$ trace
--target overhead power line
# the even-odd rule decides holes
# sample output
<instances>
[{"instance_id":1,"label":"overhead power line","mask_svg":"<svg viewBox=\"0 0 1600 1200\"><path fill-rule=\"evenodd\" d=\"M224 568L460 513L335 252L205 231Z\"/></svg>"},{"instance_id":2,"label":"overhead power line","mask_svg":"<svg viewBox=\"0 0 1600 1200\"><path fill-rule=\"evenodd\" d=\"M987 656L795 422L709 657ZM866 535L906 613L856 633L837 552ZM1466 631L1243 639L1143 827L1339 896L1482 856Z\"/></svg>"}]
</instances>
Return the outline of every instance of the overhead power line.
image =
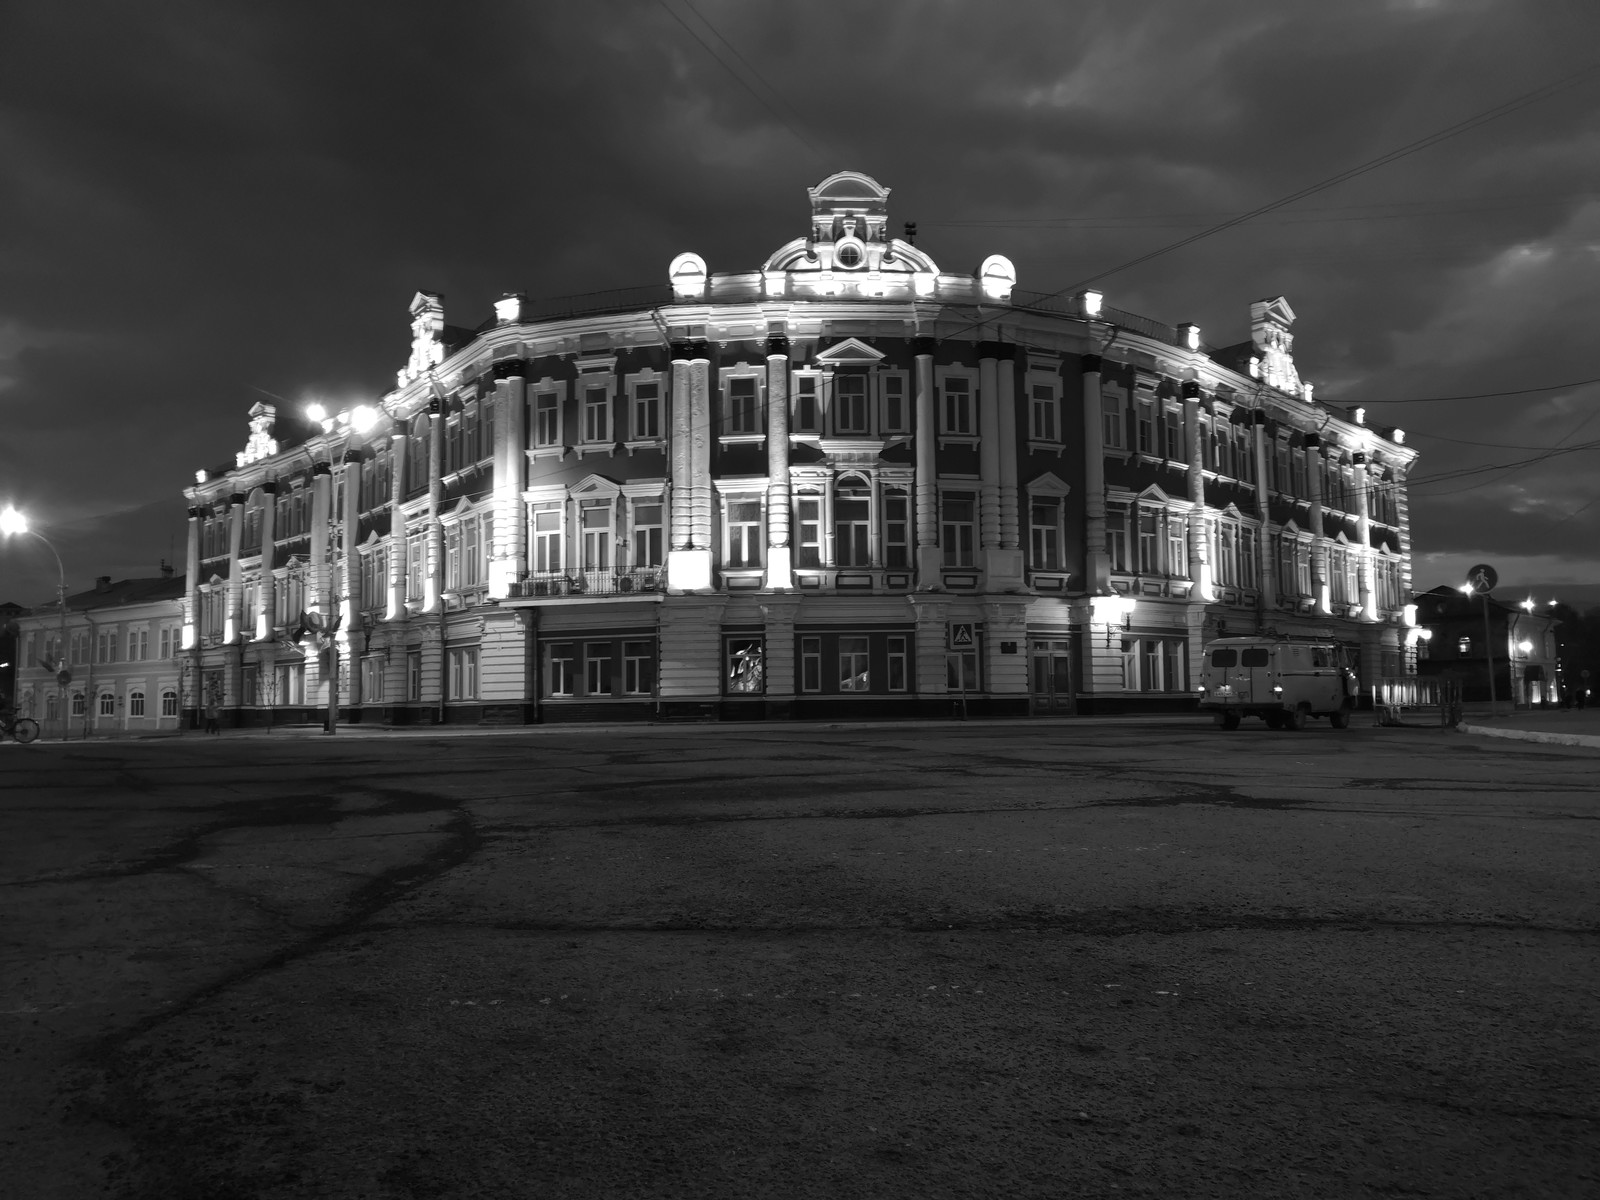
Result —
<instances>
[{"instance_id":1,"label":"overhead power line","mask_svg":"<svg viewBox=\"0 0 1600 1200\"><path fill-rule=\"evenodd\" d=\"M1600 377L1558 384L1496 392L1451 396L1425 397L1371 402L1368 407L1392 404L1438 403L1524 395L1587 386L1600 383Z\"/></svg>"}]
</instances>

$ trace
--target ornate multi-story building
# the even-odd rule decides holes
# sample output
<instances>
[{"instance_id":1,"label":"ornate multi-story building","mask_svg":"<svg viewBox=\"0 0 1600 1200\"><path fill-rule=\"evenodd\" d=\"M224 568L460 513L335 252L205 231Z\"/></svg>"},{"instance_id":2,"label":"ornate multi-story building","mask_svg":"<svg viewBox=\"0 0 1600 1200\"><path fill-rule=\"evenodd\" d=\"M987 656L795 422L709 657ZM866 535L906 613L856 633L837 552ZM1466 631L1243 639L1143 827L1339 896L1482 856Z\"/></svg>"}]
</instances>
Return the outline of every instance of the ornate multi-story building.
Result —
<instances>
[{"instance_id":1,"label":"ornate multi-story building","mask_svg":"<svg viewBox=\"0 0 1600 1200\"><path fill-rule=\"evenodd\" d=\"M353 720L511 722L638 717L746 717L1099 711L1192 704L1192 668L1206 638L1255 630L1335 636L1360 649L1364 672L1400 673L1406 648L1400 624L1410 585L1405 476L1415 456L1399 431L1369 428L1358 411L1316 403L1294 370L1290 307L1281 297L1253 305L1250 341L1215 351L1192 325L1169 326L1108 307L1093 290L1068 298L1017 290L1013 264L994 254L971 275L944 271L922 248L889 233L886 187L847 171L810 188L810 226L752 271L713 274L698 254L679 254L664 286L536 304L509 294L475 330L447 325L441 297L423 291L413 299L411 353L394 389L370 405L307 419L257 404L246 449L191 487L186 640L203 682L263 724L267 708L321 709L334 656L301 634L306 623L336 627L340 708Z\"/></svg>"}]
</instances>

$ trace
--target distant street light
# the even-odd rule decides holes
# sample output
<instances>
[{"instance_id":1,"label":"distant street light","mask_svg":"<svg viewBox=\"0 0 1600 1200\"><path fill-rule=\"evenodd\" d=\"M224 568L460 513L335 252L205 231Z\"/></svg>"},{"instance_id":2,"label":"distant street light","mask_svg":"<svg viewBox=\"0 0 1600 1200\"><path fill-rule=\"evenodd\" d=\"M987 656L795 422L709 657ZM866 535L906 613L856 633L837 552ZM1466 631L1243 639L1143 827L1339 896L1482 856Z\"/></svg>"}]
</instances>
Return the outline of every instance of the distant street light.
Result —
<instances>
[{"instance_id":1,"label":"distant street light","mask_svg":"<svg viewBox=\"0 0 1600 1200\"><path fill-rule=\"evenodd\" d=\"M29 534L39 539L51 552L58 565L58 602L60 609L58 652L59 657L52 666L57 675L59 706L62 722L62 737L65 741L68 724L65 703L65 688L70 679L66 665L66 611L67 592L64 569L59 553L51 542L41 533L31 528L26 517L13 506L7 506L0 514L0 535Z\"/></svg>"}]
</instances>

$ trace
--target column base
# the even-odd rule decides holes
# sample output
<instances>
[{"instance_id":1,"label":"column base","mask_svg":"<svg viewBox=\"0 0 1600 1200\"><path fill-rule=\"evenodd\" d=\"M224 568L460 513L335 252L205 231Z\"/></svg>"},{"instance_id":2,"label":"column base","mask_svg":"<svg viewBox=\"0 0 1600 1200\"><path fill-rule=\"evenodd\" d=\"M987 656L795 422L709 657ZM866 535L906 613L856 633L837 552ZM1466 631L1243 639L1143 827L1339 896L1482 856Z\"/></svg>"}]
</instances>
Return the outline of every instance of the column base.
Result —
<instances>
[{"instance_id":1,"label":"column base","mask_svg":"<svg viewBox=\"0 0 1600 1200\"><path fill-rule=\"evenodd\" d=\"M713 590L713 556L710 550L689 549L683 550L675 549L668 552L667 564L668 589L672 592L709 592Z\"/></svg>"}]
</instances>

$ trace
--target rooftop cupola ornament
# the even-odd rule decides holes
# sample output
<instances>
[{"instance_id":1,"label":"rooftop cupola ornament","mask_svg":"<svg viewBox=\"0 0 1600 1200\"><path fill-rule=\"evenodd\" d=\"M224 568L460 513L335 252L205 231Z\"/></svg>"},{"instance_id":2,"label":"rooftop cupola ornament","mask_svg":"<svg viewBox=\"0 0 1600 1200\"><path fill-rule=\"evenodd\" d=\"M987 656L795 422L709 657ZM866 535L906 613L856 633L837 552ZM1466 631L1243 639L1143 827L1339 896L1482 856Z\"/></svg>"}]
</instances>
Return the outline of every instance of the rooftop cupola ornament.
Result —
<instances>
[{"instance_id":1,"label":"rooftop cupola ornament","mask_svg":"<svg viewBox=\"0 0 1600 1200\"><path fill-rule=\"evenodd\" d=\"M1284 296L1254 302L1251 306L1252 344L1259 365L1253 363L1253 373L1265 383L1284 392L1297 395L1302 393L1302 384L1295 367L1292 355L1293 337L1288 328L1295 321L1295 315Z\"/></svg>"},{"instance_id":2,"label":"rooftop cupola ornament","mask_svg":"<svg viewBox=\"0 0 1600 1200\"><path fill-rule=\"evenodd\" d=\"M402 387L441 364L445 357L444 331L445 324L442 294L419 292L413 298L410 306L412 335L412 350L408 364L397 372L398 385Z\"/></svg>"}]
</instances>

